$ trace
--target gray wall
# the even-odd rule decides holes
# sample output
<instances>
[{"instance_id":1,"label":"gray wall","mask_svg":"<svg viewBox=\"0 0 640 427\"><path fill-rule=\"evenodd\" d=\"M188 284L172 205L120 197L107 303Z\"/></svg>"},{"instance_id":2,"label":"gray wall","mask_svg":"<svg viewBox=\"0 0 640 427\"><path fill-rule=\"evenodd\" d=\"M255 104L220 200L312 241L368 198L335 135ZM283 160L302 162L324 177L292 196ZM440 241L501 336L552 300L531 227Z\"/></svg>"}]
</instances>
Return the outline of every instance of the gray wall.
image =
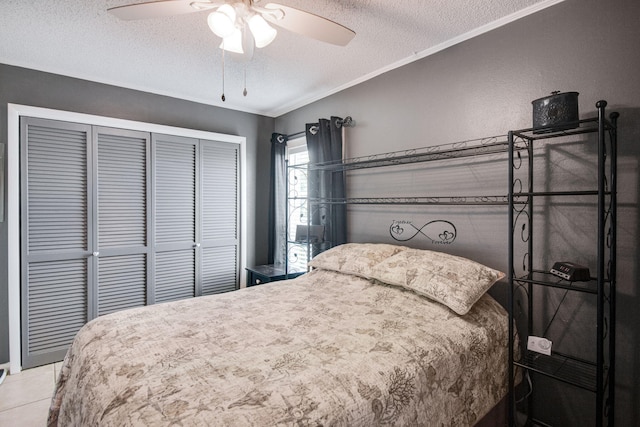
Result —
<instances>
[{"instance_id":1,"label":"gray wall","mask_svg":"<svg viewBox=\"0 0 640 427\"><path fill-rule=\"evenodd\" d=\"M609 101L609 111L620 111L619 142L618 290L616 408L618 425L640 425L640 329L638 252L640 216L637 202L640 195L638 168L640 149L640 56L637 51L640 46L640 3L636 0L568 0L557 5L426 58L387 73L277 118L276 131L289 134L303 129L304 123L332 115L352 115L358 126L346 130L347 156L356 156L440 144L505 133L509 130L531 126L531 101L555 91L579 91L581 117L593 116L598 99ZM507 221L505 216L502 227L480 251L477 242L470 241L480 259L500 268L506 268ZM368 215L363 222L351 215L350 241L363 241L370 237L361 224L376 224ZM568 425L579 425L580 412L589 412L589 407L572 406L565 415ZM508 184L504 180L504 186L496 185L496 190L506 193Z\"/></svg>"},{"instance_id":2,"label":"gray wall","mask_svg":"<svg viewBox=\"0 0 640 427\"><path fill-rule=\"evenodd\" d=\"M269 138L273 131L274 119L253 114L243 113L167 97L16 67L0 64L0 143L7 143L7 103L13 103L124 119L242 136L246 136L247 198L247 265L266 263L267 228L266 209L264 215L256 214L258 207L268 205L268 193L255 191L258 183L268 177L269 172L257 168L258 162L269 164ZM7 279L7 221L0 224L0 363L8 362L9 356L8 342Z\"/></svg>"}]
</instances>

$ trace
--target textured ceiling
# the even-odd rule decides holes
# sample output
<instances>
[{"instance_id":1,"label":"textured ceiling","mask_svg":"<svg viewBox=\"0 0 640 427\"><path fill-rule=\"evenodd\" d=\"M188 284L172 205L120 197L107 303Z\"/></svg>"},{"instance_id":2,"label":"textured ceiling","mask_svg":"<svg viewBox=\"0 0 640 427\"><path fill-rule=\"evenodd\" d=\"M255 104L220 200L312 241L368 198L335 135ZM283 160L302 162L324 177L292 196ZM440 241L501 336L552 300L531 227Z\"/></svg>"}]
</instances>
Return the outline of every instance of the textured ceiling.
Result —
<instances>
[{"instance_id":1,"label":"textured ceiling","mask_svg":"<svg viewBox=\"0 0 640 427\"><path fill-rule=\"evenodd\" d=\"M244 63L226 58L224 90L227 102L222 102L222 54L217 47L221 41L207 27L207 12L138 21L121 21L107 12L107 8L143 1L136 0L0 0L0 62L194 101L274 117L397 67L428 55L448 46L562 1L554 0L278 0L282 4L294 7L326 17L354 30L357 35L346 48L330 45L280 29L276 40L266 48L257 49L252 60ZM243 96L245 71L248 94Z\"/></svg>"}]
</instances>

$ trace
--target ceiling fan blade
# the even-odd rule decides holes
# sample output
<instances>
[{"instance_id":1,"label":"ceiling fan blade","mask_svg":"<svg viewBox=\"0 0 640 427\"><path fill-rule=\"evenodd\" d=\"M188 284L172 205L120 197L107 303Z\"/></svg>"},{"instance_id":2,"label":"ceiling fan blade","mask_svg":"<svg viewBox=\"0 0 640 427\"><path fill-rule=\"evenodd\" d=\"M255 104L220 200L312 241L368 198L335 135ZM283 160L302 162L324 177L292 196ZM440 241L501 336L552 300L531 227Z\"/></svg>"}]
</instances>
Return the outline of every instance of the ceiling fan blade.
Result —
<instances>
[{"instance_id":1,"label":"ceiling fan blade","mask_svg":"<svg viewBox=\"0 0 640 427\"><path fill-rule=\"evenodd\" d=\"M264 19L284 29L335 45L345 46L352 40L355 35L354 31L335 22L314 14L290 7L273 3L269 3L263 6L265 9L276 10L280 10L284 12L284 16L280 20L271 14L267 13L263 14Z\"/></svg>"},{"instance_id":2,"label":"ceiling fan blade","mask_svg":"<svg viewBox=\"0 0 640 427\"><path fill-rule=\"evenodd\" d=\"M156 18L197 12L205 8L209 8L208 1L178 0L161 0L121 6L110 8L107 11L123 20L134 20L141 19ZM206 6L201 9L191 6L192 3L199 5L205 4ZM220 5L211 3L211 8Z\"/></svg>"}]
</instances>

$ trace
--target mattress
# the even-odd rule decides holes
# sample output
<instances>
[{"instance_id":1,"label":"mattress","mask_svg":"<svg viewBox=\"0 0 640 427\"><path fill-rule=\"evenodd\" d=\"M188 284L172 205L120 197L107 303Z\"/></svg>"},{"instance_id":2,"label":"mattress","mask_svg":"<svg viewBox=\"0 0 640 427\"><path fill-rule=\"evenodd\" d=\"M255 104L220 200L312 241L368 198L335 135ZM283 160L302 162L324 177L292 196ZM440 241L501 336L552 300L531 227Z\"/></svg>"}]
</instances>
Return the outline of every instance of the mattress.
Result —
<instances>
[{"instance_id":1,"label":"mattress","mask_svg":"<svg viewBox=\"0 0 640 427\"><path fill-rule=\"evenodd\" d=\"M270 283L233 292L132 309L100 317L86 324L78 333L63 362L49 414L48 426L128 426L139 425L240 426L313 425L336 426L373 426L377 425L472 426L507 394L508 342L508 313L486 293L463 317L440 303L400 287L389 286L357 276L318 269L292 280Z\"/></svg>"}]
</instances>

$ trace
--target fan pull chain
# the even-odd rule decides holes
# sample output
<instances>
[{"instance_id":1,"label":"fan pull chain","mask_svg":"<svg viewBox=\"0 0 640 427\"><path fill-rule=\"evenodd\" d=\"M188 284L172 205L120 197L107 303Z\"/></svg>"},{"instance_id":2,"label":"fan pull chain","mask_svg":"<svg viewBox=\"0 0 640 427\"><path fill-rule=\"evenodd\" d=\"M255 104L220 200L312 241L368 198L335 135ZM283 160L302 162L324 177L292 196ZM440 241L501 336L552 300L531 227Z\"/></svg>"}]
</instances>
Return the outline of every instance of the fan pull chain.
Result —
<instances>
[{"instance_id":1,"label":"fan pull chain","mask_svg":"<svg viewBox=\"0 0 640 427\"><path fill-rule=\"evenodd\" d=\"M245 64L244 71L244 85L243 96L245 96L246 97L248 92L246 86L246 66Z\"/></svg>"},{"instance_id":2,"label":"fan pull chain","mask_svg":"<svg viewBox=\"0 0 640 427\"><path fill-rule=\"evenodd\" d=\"M222 58L222 94L221 98L222 102L225 102L226 98L224 93L225 87L225 53L224 44L224 40L223 38Z\"/></svg>"}]
</instances>

